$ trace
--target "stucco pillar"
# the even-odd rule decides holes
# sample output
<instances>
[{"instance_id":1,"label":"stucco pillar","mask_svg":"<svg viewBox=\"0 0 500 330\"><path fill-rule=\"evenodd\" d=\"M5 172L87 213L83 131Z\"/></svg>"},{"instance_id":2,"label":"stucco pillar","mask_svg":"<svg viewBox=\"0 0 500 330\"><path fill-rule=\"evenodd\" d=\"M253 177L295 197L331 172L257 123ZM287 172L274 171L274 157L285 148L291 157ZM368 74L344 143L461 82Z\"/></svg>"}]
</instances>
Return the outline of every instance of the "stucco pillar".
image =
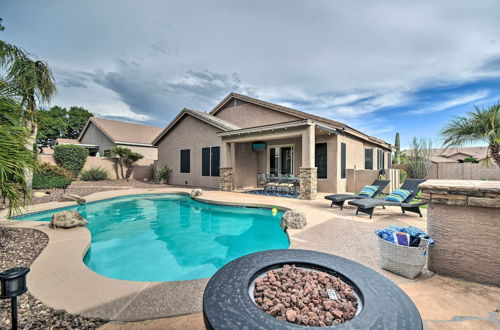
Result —
<instances>
[{"instance_id":1,"label":"stucco pillar","mask_svg":"<svg viewBox=\"0 0 500 330\"><path fill-rule=\"evenodd\" d=\"M233 158L234 150L234 143L223 142L221 146L221 160L220 169L219 186L219 190L228 191L233 190L234 186L234 156Z\"/></svg>"},{"instance_id":2,"label":"stucco pillar","mask_svg":"<svg viewBox=\"0 0 500 330\"><path fill-rule=\"evenodd\" d=\"M301 166L299 170L300 184L300 198L305 199L312 200L316 198L317 192L317 169L315 166L315 125L311 124L306 127L302 133L302 162Z\"/></svg>"}]
</instances>

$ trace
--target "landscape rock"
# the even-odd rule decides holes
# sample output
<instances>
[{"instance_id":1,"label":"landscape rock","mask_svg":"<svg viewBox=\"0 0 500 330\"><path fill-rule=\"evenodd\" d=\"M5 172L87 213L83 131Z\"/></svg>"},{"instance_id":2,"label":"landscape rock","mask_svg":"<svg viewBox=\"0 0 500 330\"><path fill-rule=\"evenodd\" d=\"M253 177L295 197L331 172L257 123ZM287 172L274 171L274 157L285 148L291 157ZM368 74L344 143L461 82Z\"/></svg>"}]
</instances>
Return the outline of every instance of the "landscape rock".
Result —
<instances>
[{"instance_id":1,"label":"landscape rock","mask_svg":"<svg viewBox=\"0 0 500 330\"><path fill-rule=\"evenodd\" d=\"M85 199L80 196L73 194L63 194L61 198L60 197L60 201L75 201L79 204L81 205L86 203L86 199Z\"/></svg>"},{"instance_id":2,"label":"landscape rock","mask_svg":"<svg viewBox=\"0 0 500 330\"><path fill-rule=\"evenodd\" d=\"M72 210L70 211L63 211L53 214L52 219L49 225L50 228L61 228L68 229L80 226L86 226L88 222L76 211Z\"/></svg>"},{"instance_id":3,"label":"landscape rock","mask_svg":"<svg viewBox=\"0 0 500 330\"><path fill-rule=\"evenodd\" d=\"M34 197L40 198L38 197L44 197L48 195L46 192L42 192L38 191L39 192L34 192L33 196L34 194Z\"/></svg>"},{"instance_id":4,"label":"landscape rock","mask_svg":"<svg viewBox=\"0 0 500 330\"><path fill-rule=\"evenodd\" d=\"M203 192L201 188L197 188L199 189L193 189L190 194L191 198L193 198L197 197L202 196Z\"/></svg>"},{"instance_id":5,"label":"landscape rock","mask_svg":"<svg viewBox=\"0 0 500 330\"><path fill-rule=\"evenodd\" d=\"M302 211L296 210L287 210L282 217L281 226L284 229L288 228L293 229L302 229L306 227L307 223L305 215Z\"/></svg>"}]
</instances>

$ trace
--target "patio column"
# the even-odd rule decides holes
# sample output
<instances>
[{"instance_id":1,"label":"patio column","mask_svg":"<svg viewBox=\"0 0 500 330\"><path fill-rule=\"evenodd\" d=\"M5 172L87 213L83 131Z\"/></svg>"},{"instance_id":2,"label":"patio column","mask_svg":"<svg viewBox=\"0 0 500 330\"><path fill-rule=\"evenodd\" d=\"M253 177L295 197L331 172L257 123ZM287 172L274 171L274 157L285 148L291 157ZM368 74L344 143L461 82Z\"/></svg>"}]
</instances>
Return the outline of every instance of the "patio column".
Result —
<instances>
[{"instance_id":1,"label":"patio column","mask_svg":"<svg viewBox=\"0 0 500 330\"><path fill-rule=\"evenodd\" d=\"M234 144L229 143L225 142L222 142L221 149L221 160L220 169L219 186L219 190L225 191L229 191L233 190L234 186L233 181L234 183L233 170L234 172L233 165L233 158L232 154L234 153Z\"/></svg>"},{"instance_id":2,"label":"patio column","mask_svg":"<svg viewBox=\"0 0 500 330\"><path fill-rule=\"evenodd\" d=\"M310 123L302 133L302 162L301 166L299 170L300 186L300 197L303 199L313 200L316 198L317 190L317 169L315 166L315 125Z\"/></svg>"}]
</instances>

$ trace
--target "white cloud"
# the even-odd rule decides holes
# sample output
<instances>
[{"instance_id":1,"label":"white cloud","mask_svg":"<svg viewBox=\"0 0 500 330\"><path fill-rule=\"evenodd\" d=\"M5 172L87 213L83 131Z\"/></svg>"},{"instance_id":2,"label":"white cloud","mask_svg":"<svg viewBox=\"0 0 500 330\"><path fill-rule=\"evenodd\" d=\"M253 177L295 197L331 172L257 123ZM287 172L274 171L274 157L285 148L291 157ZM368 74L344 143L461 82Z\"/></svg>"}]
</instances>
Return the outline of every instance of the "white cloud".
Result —
<instances>
[{"instance_id":1,"label":"white cloud","mask_svg":"<svg viewBox=\"0 0 500 330\"><path fill-rule=\"evenodd\" d=\"M421 109L410 111L410 113L417 114L425 114L437 112L445 110L456 106L463 105L476 101L483 99L489 95L489 91L485 90L481 90L476 92L454 98L446 101L440 102L431 106Z\"/></svg>"}]
</instances>

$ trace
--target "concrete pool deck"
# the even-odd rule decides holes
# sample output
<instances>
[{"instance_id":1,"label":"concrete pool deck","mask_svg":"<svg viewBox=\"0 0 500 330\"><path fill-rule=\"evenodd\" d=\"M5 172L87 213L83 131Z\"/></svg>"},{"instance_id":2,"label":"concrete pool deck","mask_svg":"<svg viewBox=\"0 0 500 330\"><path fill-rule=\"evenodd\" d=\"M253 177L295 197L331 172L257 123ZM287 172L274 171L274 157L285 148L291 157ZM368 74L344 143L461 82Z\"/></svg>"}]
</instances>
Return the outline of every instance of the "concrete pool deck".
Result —
<instances>
[{"instance_id":1,"label":"concrete pool deck","mask_svg":"<svg viewBox=\"0 0 500 330\"><path fill-rule=\"evenodd\" d=\"M414 214L402 214L398 208L377 209L372 220L365 215L356 216L353 208L348 207L342 211L329 207L330 203L319 196L317 200L312 201L219 191L204 191L201 199L221 203L261 205L298 209L305 213L308 221L307 228L300 230L289 230L290 248L313 250L335 254L358 262L379 272L391 279L409 294L419 309L428 327L441 327L462 324L478 324L483 328L500 325L496 311L500 304L500 289L431 274L426 271L414 280L409 280L380 269L378 265L378 246L374 230L391 224L414 225L426 229L426 217L420 218ZM132 321L170 317L201 312L201 299L207 279L200 280L173 282L140 282L116 280L104 277L88 269L83 262L83 257L90 243L90 232L85 228L66 230L51 230L45 222L23 222L0 220L0 225L33 228L45 232L49 237L49 243L33 264L28 279L28 285L31 293L46 304L55 308L65 309L69 312L121 321ZM87 202L127 195L154 193L190 192L191 189L174 188L142 189L132 189L101 192L86 196ZM51 202L30 206L26 212L34 212L76 204L72 202ZM157 322L147 321L151 325L160 322L183 322L181 317ZM118 324L110 324L106 327L123 326ZM197 316L189 316L198 320Z\"/></svg>"}]
</instances>

